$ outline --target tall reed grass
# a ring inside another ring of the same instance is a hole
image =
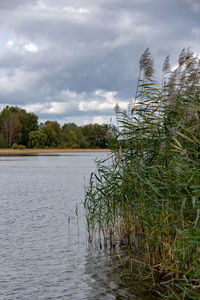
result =
[[[200,299],[200,145],[200,100],[199,75],[200,63],[196,60],[192,70],[187,68],[188,61],[185,53],[184,62],[180,60],[178,68],[165,81],[165,85],[161,86],[150,78],[140,81],[140,86],[135,103],[127,112],[121,112],[118,107],[116,112],[119,128],[119,134],[109,158],[109,163],[102,161],[97,162],[97,172],[91,175],[90,184],[86,190],[85,205],[87,212],[88,229],[91,237],[94,232],[98,231],[104,245],[114,247],[124,243],[130,251],[130,260],[139,255],[143,267],[151,280],[151,285],[163,299]],[[194,60],[194,55],[189,58]]]

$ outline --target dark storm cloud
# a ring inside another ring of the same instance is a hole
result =
[[[62,1],[44,0],[23,0],[0,0],[0,105],[20,105],[37,113],[43,118],[54,118],[67,121],[71,116],[77,122],[91,120],[91,116],[98,117],[102,116],[102,120],[113,113],[113,107],[117,101],[124,107],[133,98],[138,70],[138,59],[146,47],[150,47],[152,53],[156,60],[156,65],[160,65],[167,54],[171,54],[174,65],[178,54],[183,47],[191,46],[194,52],[198,53],[200,44],[199,39],[200,32],[199,19],[199,0],[179,0],[175,1],[153,0],[87,0],[83,1],[77,0]]]

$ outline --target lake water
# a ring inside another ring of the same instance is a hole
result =
[[[86,299],[145,299],[138,296],[128,294],[113,280],[112,271],[109,255],[100,250],[89,247],[87,241],[87,232],[85,223],[85,214],[82,203],[84,198],[84,184],[88,181],[90,174],[95,168],[94,158],[108,155],[97,153],[79,153],[73,154],[42,156],[0,157],[0,299],[4,300],[71,299],[81,300]]]

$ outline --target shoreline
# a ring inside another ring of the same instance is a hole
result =
[[[111,150],[107,149],[69,149],[71,148],[63,149],[59,149],[55,148],[49,149],[22,149],[24,150],[5,148],[1,148],[0,151],[0,156],[8,156],[27,155],[31,155],[44,154],[63,153],[87,153],[104,152],[108,152]]]

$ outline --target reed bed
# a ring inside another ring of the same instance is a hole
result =
[[[127,112],[120,111],[119,107],[115,110],[118,122],[118,137],[113,145],[113,151],[109,156],[108,161],[97,161],[97,172],[91,175],[90,184],[86,189],[85,204],[87,212],[87,222],[91,240],[97,231],[101,246],[117,248],[124,244],[129,250],[129,262],[138,262],[139,268],[138,275],[143,274],[143,281],[148,280],[150,287],[164,299],[200,299],[200,167],[200,103],[199,74],[200,64],[190,51],[190,62],[193,61],[193,69],[188,68],[187,50],[180,55],[178,68],[166,78],[162,86],[150,78],[143,79],[138,86],[137,100],[131,104]]]

